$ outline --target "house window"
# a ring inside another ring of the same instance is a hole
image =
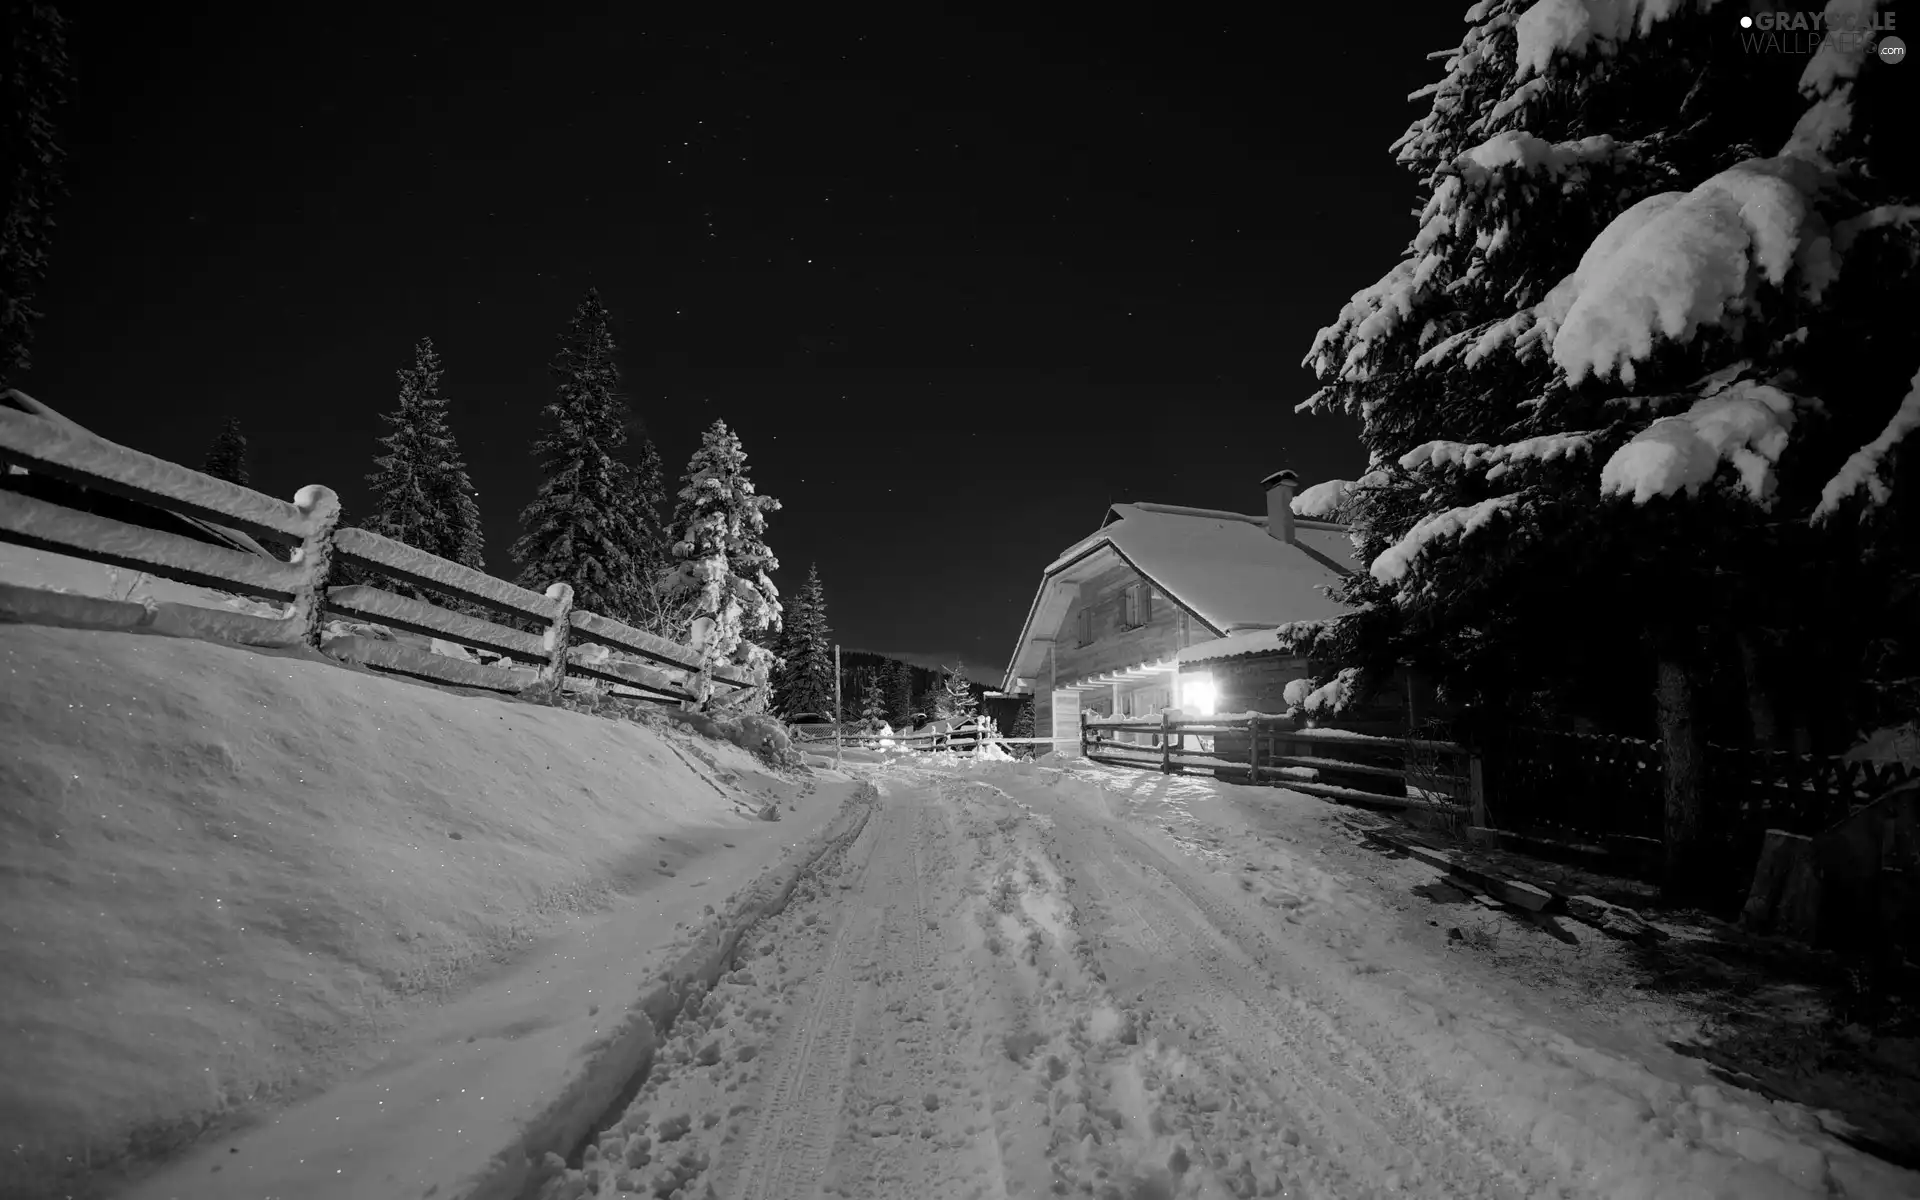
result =
[[[1144,583],[1131,586],[1122,593],[1122,627],[1130,630],[1145,626],[1151,619],[1151,588]]]
[[[1082,609],[1078,616],[1078,647],[1084,647],[1092,644],[1092,609]]]

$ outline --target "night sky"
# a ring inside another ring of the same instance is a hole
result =
[[[965,661],[997,680],[1046,563],[1095,528],[1108,502],[1139,499],[1260,512],[1259,478],[1290,466],[1306,481],[1353,476],[1363,461],[1354,423],[1292,413],[1313,386],[1299,359],[1349,295],[1388,269],[1412,233],[1416,186],[1386,149],[1421,110],[1404,97],[1439,74],[1426,55],[1457,43],[1463,2],[1446,6],[1302,6],[1256,27],[1181,9],[983,18],[979,6],[900,6],[878,20],[833,15],[799,30],[736,18],[732,30],[669,29],[644,5],[366,7],[233,5],[202,19],[68,7],[79,92],[62,123],[71,156],[28,392],[105,436],[196,467],[218,426],[236,414],[252,440],[253,486],[280,496],[323,482],[364,512],[371,455],[415,340],[431,335],[446,361],[445,389],[486,517],[490,570],[510,578],[517,514],[537,483],[530,454],[556,338],[589,285],[615,314],[627,393],[676,481],[704,426],[722,416],[741,433],[758,486],[785,504],[769,525],[786,592],[818,561],[838,638],[851,647]]]

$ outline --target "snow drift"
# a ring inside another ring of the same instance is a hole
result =
[[[295,655],[270,655],[192,640],[0,625],[0,660],[10,684],[0,693],[0,903],[8,917],[0,932],[0,1003],[11,1017],[0,1037],[0,1121],[19,1148],[0,1195],[47,1195],[76,1169],[165,1154],[262,1103],[305,1093],[367,1060],[365,1050],[412,1009],[521,952],[548,929],[651,883],[664,836],[740,829],[757,759],[729,744],[534,705],[448,693]]]

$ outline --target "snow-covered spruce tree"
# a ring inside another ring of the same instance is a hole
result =
[[[778,634],[783,626],[779,594],[768,576],[779,564],[764,542],[765,515],[780,508],[778,500],[758,494],[747,474],[745,453],[737,436],[719,419],[704,433],[701,447],[690,459],[673,520],[672,556],[678,562],[661,577],[666,597],[687,606],[690,622],[705,619],[712,624],[703,647],[708,663],[738,662],[764,683],[776,663],[775,654],[747,637],[765,631]],[[698,702],[705,704],[711,693],[711,678],[703,673],[694,683]]]
[[[942,718],[961,721],[972,718],[977,711],[978,705],[971,682],[965,677],[962,666],[957,664],[946,670],[940,691],[936,700]]]
[[[55,203],[64,193],[60,173],[65,154],[58,141],[54,115],[69,100],[73,70],[65,47],[66,21],[52,4],[11,0],[6,6],[8,33],[0,42],[0,252],[0,389],[9,385],[31,366],[32,324],[41,315],[33,306],[46,275]]]
[[[913,674],[911,666],[903,661],[893,660],[888,664],[884,686],[887,699],[889,719],[896,729],[903,730],[911,727],[915,704]]]
[[[642,564],[638,571],[639,600],[631,622],[646,631],[671,638],[679,635],[690,619],[662,589],[661,573],[672,560],[666,522],[668,510],[663,462],[645,423],[635,416],[628,421],[633,466],[632,485],[639,512],[640,527],[635,558]]]
[[[783,632],[776,650],[782,664],[773,673],[774,698],[780,712],[789,717],[802,713],[832,714],[834,702],[834,671],[831,628],[828,623],[824,590],[815,564],[793,600],[784,607]]]
[[[861,698],[860,709],[860,725],[862,732],[877,733],[888,721],[886,698],[873,669],[865,669],[860,674],[858,689]]]
[[[943,710],[944,698],[944,690],[938,682],[931,682],[918,690],[912,708],[922,722],[945,719],[948,714]]]
[[[1016,738],[1035,738],[1035,705],[1033,696],[1027,696],[1022,699],[1009,736]]]
[[[1684,1],[1482,0],[1420,119],[1394,147],[1428,192],[1418,231],[1401,262],[1347,305],[1306,358],[1324,386],[1300,407],[1359,417],[1371,469],[1339,496],[1370,569],[1344,589],[1355,615],[1298,633],[1297,643],[1356,695],[1398,663],[1425,666],[1481,711],[1511,713],[1529,693],[1597,709],[1652,706],[1664,750],[1669,885],[1685,891],[1710,837],[1702,802],[1706,722],[1702,691],[1738,638],[1802,630],[1835,640],[1845,591],[1863,581],[1856,519],[1890,494],[1895,446],[1920,420],[1910,316],[1916,309],[1915,159],[1888,92],[1894,68],[1870,61],[1870,38],[1830,36],[1811,60],[1745,50],[1727,13]],[[1829,24],[1860,23],[1872,3],[1832,4]]]
[[[415,346],[413,367],[397,371],[400,388],[396,410],[381,417],[391,428],[379,441],[387,452],[375,458],[376,471],[367,477],[374,494],[375,509],[365,528],[436,556],[484,570],[484,543],[477,498],[448,419],[448,400],[439,391],[444,369],[430,339],[424,338]],[[391,579],[382,585],[400,594],[447,602],[412,585]]]
[[[250,477],[247,458],[247,440],[242,431],[239,420],[236,416],[227,421],[210,445],[201,468],[203,473],[246,487]]]
[[[560,338],[561,347],[549,368],[556,382],[555,397],[542,411],[548,425],[533,446],[544,476],[533,499],[519,515],[523,533],[512,549],[521,585],[537,592],[560,580],[573,586],[575,607],[640,626],[647,622],[650,573],[658,569],[657,515],[647,510],[644,484],[626,453],[630,438],[630,413],[621,395],[611,319],[595,288],[589,290]]]

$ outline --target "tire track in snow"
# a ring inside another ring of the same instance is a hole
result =
[[[1196,1057],[1221,1056],[1216,1073],[1230,1079],[1234,1064],[1259,1069],[1249,1073],[1255,1084],[1274,1096],[1291,1121],[1298,1146],[1283,1140],[1265,1147],[1269,1157],[1285,1163],[1308,1195],[1320,1200],[1341,1200],[1382,1190],[1392,1169],[1395,1146],[1386,1130],[1353,1107],[1326,1078],[1305,1047],[1262,1026],[1246,1004],[1209,969],[1190,929],[1177,929],[1151,901],[1136,903],[1143,890],[1125,886],[1104,863],[1091,861],[1083,865],[1114,911],[1130,922],[1116,932],[1163,968],[1179,964],[1174,1000],[1200,1003],[1183,1009],[1183,1017],[1203,1019],[1212,1029],[1215,1037],[1188,1047]]]
[[[1314,1117],[1338,1165],[1353,1167],[1372,1184],[1399,1194],[1412,1185],[1431,1195],[1526,1195],[1534,1189],[1511,1164],[1518,1158],[1489,1131],[1474,1126],[1465,1115],[1430,1096],[1421,1072],[1395,1071],[1346,1030],[1364,1023],[1330,996],[1309,994],[1305,979],[1276,981],[1242,943],[1265,944],[1271,956],[1284,962],[1285,954],[1264,932],[1198,887],[1152,861],[1159,857],[1148,847],[1103,838],[1115,863],[1123,863],[1147,885],[1134,891],[1128,909],[1155,929],[1161,950],[1191,962],[1210,1002],[1208,1012],[1233,1044],[1259,1052],[1269,1070],[1268,1081],[1282,1101]]]
[[[845,915],[817,977],[812,996],[783,1052],[781,1064],[758,1114],[758,1128],[738,1173],[735,1193],[739,1200],[798,1200],[815,1194],[828,1162],[845,1093],[862,984],[853,971],[853,963],[870,961],[885,910],[853,906]],[[866,827],[874,831],[853,890],[863,897],[877,861],[896,843],[897,808],[889,806]]]

